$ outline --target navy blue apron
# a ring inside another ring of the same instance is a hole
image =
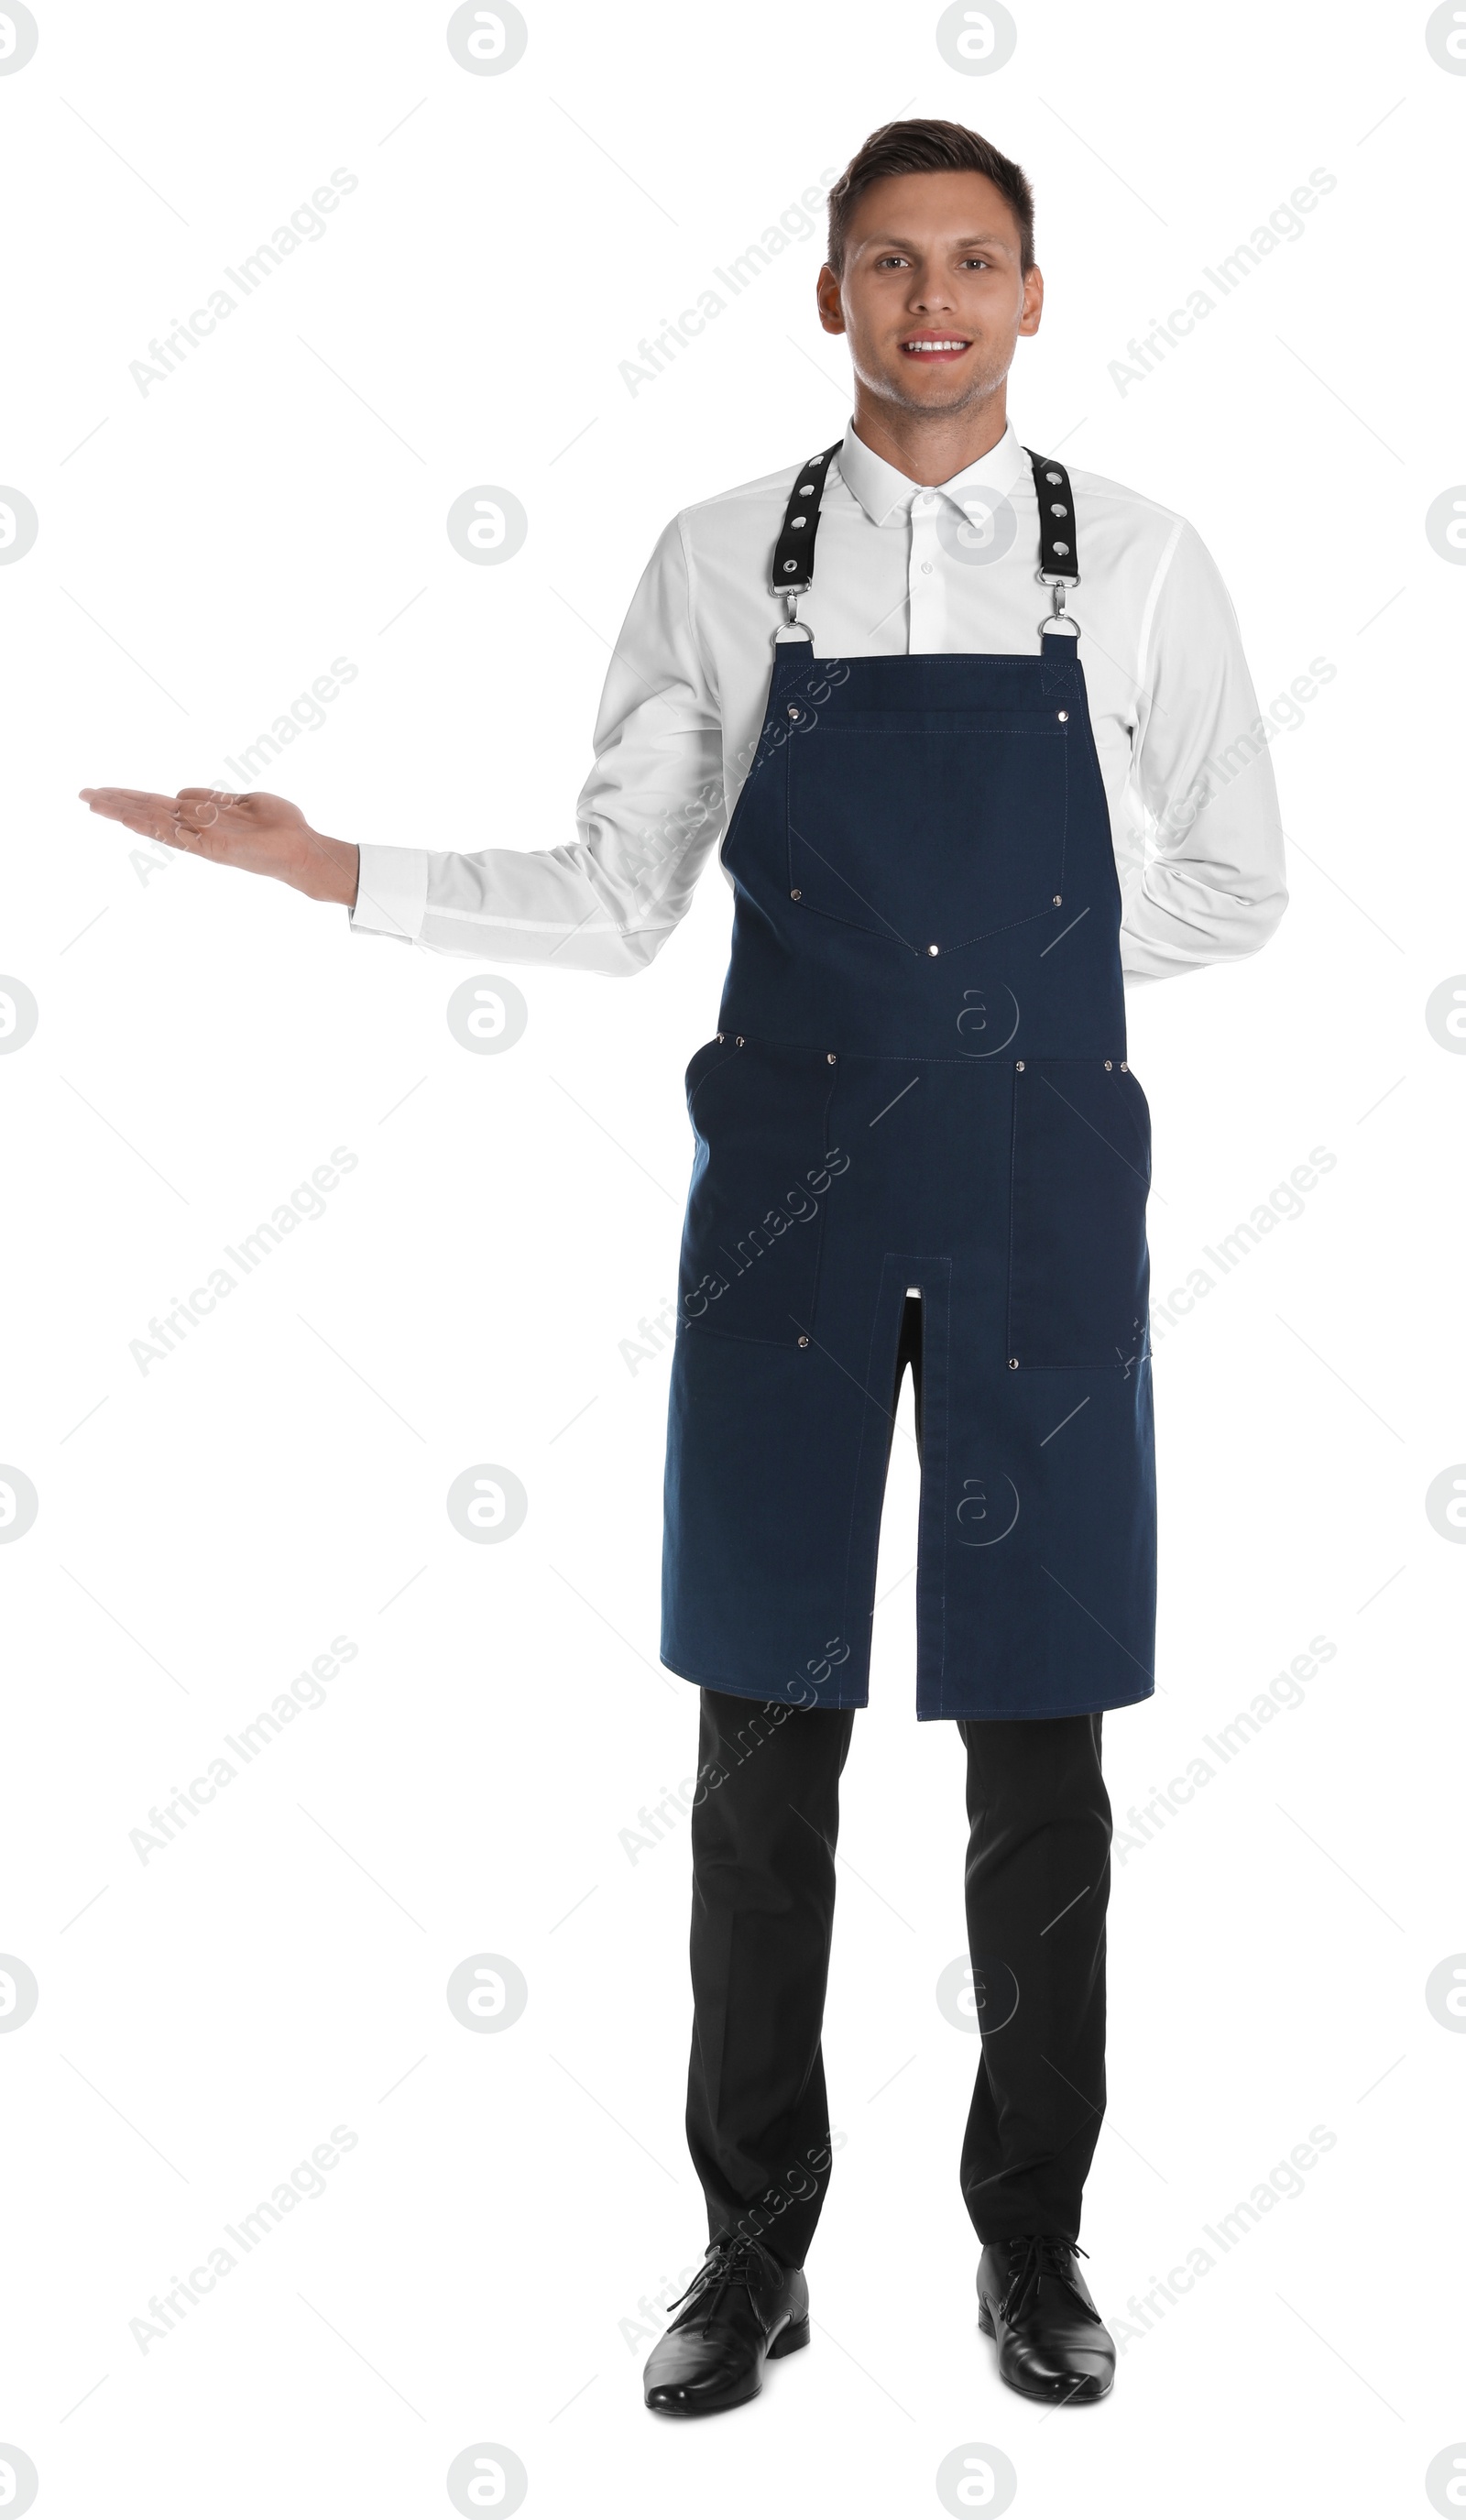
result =
[[[1041,582],[1053,591],[1032,653],[818,657],[792,598],[808,589],[829,449],[800,472],[775,553],[774,588],[786,596],[760,742],[722,849],[736,893],[732,955],[716,1034],[689,1060],[686,1093],[696,1143],[683,1240],[666,1462],[662,1661],[712,1689],[808,1707],[866,1705],[880,1512],[894,1424],[896,1360],[909,1289],[919,1289],[921,1429],[916,1712],[919,1718],[1049,1718],[1132,1704],[1153,1693],[1155,1498],[1145,1211],[1150,1170],[1149,1107],[1127,1059],[1117,869],[1067,589],[1079,582],[1072,495],[1064,467],[1036,457]]]

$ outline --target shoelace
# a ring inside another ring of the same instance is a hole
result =
[[[1088,2255],[1077,2243],[1057,2235],[1028,2234],[1010,2243],[1009,2276],[1000,2305],[1000,2316],[1009,2324],[1036,2299],[1042,2278],[1046,2275],[1062,2283],[1087,2319],[1092,2320],[1098,2316],[1076,2284],[1072,2259]]]
[[[703,2333],[707,2333],[720,2303],[730,2288],[740,2285],[748,2290],[752,2302],[752,2283],[755,2272],[767,2281],[770,2271],[768,2256],[759,2243],[747,2237],[716,2244],[716,2253],[706,2260],[687,2289],[669,2306],[672,2311],[700,2293],[707,2293]]]

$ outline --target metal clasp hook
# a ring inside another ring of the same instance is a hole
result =
[[[1038,625],[1042,636],[1062,630],[1078,639],[1081,627],[1076,619],[1066,611],[1066,589],[1072,585],[1078,585],[1081,581],[1078,576],[1062,579],[1045,573],[1042,568],[1035,573],[1039,583],[1049,588],[1051,593],[1051,610]]]
[[[797,591],[790,589],[780,590],[785,611],[785,622],[775,630],[774,644],[787,643],[795,638],[804,638],[814,648],[813,632],[808,624],[800,619],[797,612]]]

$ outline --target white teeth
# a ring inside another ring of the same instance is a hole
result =
[[[911,340],[903,345],[906,349],[918,353],[926,353],[938,351],[961,351],[968,345],[964,341],[955,340]]]

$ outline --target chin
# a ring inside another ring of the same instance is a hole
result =
[[[890,382],[891,397],[910,410],[929,413],[957,411],[986,396],[994,389],[993,381],[983,377],[960,379],[949,372],[916,379],[905,365]]]

